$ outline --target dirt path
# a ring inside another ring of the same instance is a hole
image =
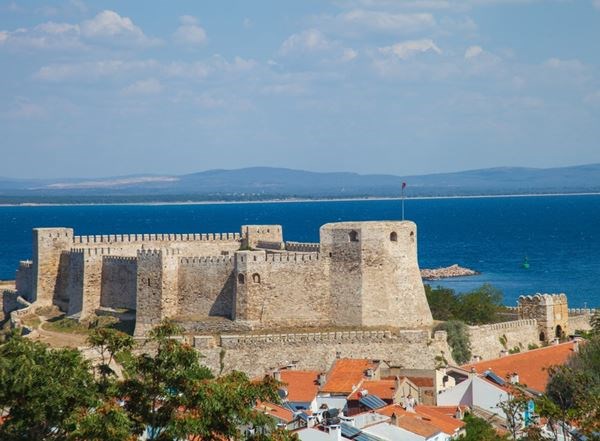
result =
[[[36,331],[37,335],[31,337],[32,339],[46,343],[53,347],[61,347],[76,348],[86,346],[87,335],[83,334],[50,331],[45,329],[44,326],[48,321],[48,317],[44,316],[39,316],[41,322]]]

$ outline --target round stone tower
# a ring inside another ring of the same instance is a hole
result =
[[[385,222],[346,222],[325,224],[320,230],[321,258],[329,260],[329,278],[331,298],[332,322],[338,326],[387,326],[401,328],[412,328],[432,325],[432,316],[426,298],[417,260],[417,239],[416,224],[408,221],[389,221]]]

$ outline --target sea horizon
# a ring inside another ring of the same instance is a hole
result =
[[[419,263],[421,268],[437,268],[456,264],[479,271],[480,275],[462,278],[425,281],[433,286],[442,285],[463,293],[488,283],[503,291],[505,305],[514,306],[519,295],[542,292],[567,294],[571,307],[600,307],[600,290],[596,280],[600,270],[600,226],[594,220],[600,218],[600,195],[534,195],[536,196],[407,198],[405,202],[407,220],[415,221],[418,229]],[[19,261],[31,258],[31,229],[37,227],[73,227],[77,235],[171,233],[202,233],[237,232],[243,224],[279,224],[283,226],[284,240],[316,243],[320,226],[326,223],[350,220],[401,220],[401,202],[398,198],[331,201],[253,201],[230,203],[150,204],[127,204],[27,206],[0,207],[0,242],[4,251],[0,256],[0,280],[12,280]],[[520,265],[527,256],[532,267],[525,271]]]

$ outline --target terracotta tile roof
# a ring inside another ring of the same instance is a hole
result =
[[[495,374],[503,379],[513,373],[517,373],[521,384],[540,392],[544,391],[549,377],[547,368],[554,365],[563,365],[573,353],[573,342],[563,343],[564,344],[555,345],[520,353],[505,356],[505,357],[465,365],[461,367],[469,372],[473,367],[477,373],[481,374],[487,370],[491,370]]]
[[[429,406],[417,405],[415,408],[416,413],[420,415],[424,415],[430,418],[430,422],[437,427],[441,429],[441,431],[451,436],[465,426],[465,423],[451,416],[446,415],[443,411],[437,410],[435,406]]]
[[[365,377],[365,372],[369,367],[374,369],[378,366],[369,360],[363,359],[338,359],[328,373],[326,384],[322,387],[321,392],[344,394],[350,394],[360,383]]]
[[[288,423],[294,420],[294,416],[293,412],[287,409],[275,404],[267,402],[259,402],[254,408],[262,412],[278,419],[284,422]]]
[[[317,383],[319,372],[317,371],[284,370],[280,371],[281,377],[281,382],[286,384],[285,388],[287,389],[288,393],[287,400],[293,402],[311,402],[316,397],[319,387]]]
[[[384,400],[393,400],[396,390],[396,380],[364,380],[358,389],[347,398],[350,400],[358,400],[360,397],[359,392],[364,390],[368,391],[368,394],[376,395],[378,397]]]
[[[432,424],[428,422],[412,416],[406,415],[397,415],[396,426],[397,426],[406,430],[413,433],[420,435],[426,438],[433,436],[441,432],[439,428]]]
[[[456,413],[458,409],[463,413],[469,410],[469,406],[465,405],[461,405],[455,406],[457,405],[447,406],[427,406],[419,405],[420,408],[426,407],[435,412],[448,416],[453,417]]]
[[[449,435],[453,435],[459,430],[464,427],[465,423],[452,417],[447,415],[449,407],[438,408],[435,406],[416,406],[415,412],[408,412],[396,403],[377,410],[375,412],[391,418],[394,413],[398,422],[398,426],[417,434],[427,437],[439,432],[443,432]],[[451,406],[454,412],[457,406]],[[423,427],[422,431],[417,431],[419,427]]]
[[[406,378],[412,382],[415,386],[420,387],[434,387],[434,383],[433,378],[429,377],[414,377],[410,376],[412,377],[404,377]]]

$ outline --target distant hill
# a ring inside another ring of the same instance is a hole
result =
[[[322,173],[282,168],[256,167],[231,170],[212,170],[179,176],[165,175],[142,175],[87,179],[16,179],[0,178],[0,203],[51,202],[125,202],[227,200],[253,200],[299,198],[393,197],[399,195],[402,182],[408,182],[407,196],[449,196],[474,195],[600,192],[600,164],[545,169],[510,167],[483,169],[449,173],[407,176],[383,175],[365,175],[341,172]]]

